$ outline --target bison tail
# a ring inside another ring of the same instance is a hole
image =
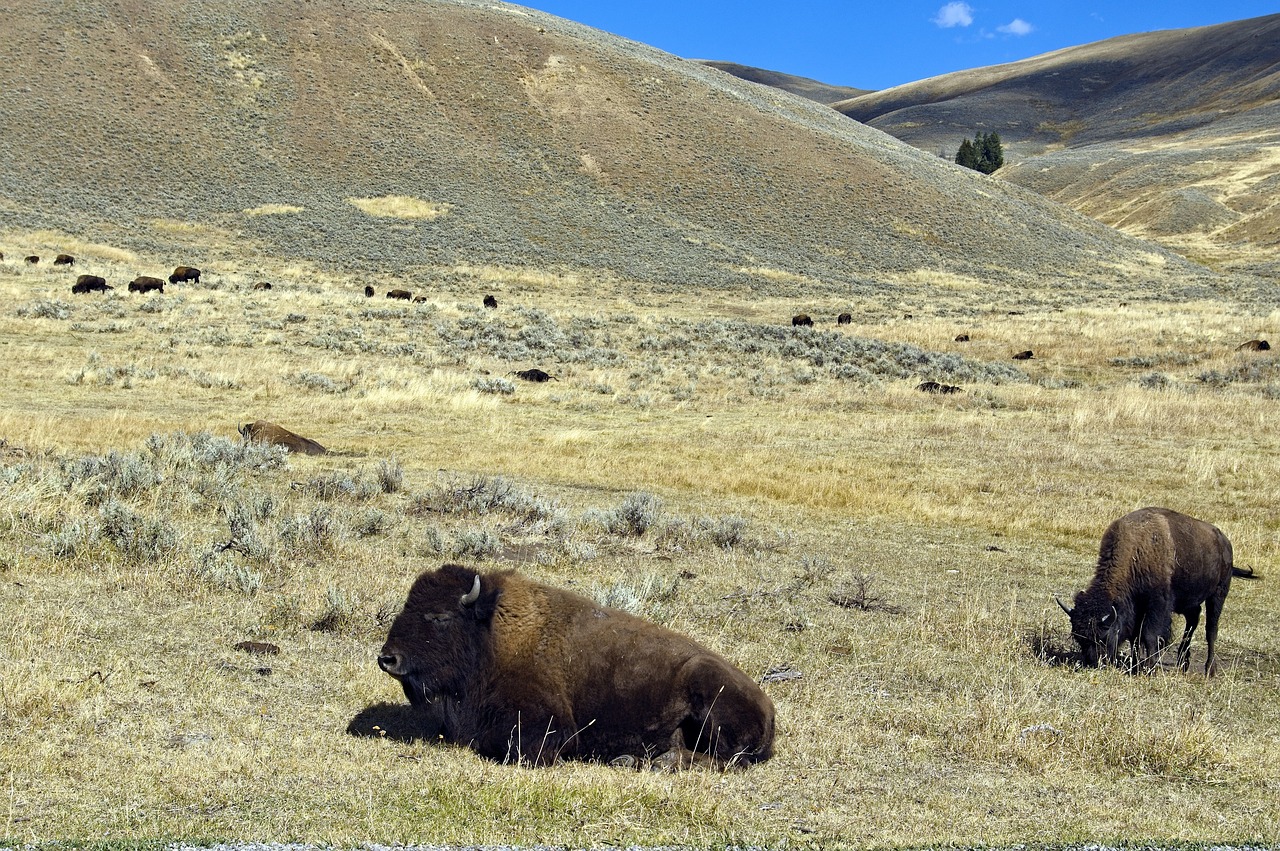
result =
[[[1250,580],[1261,579],[1252,568],[1243,568],[1232,566],[1232,576]]]

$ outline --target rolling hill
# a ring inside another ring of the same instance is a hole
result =
[[[960,140],[978,131],[998,131],[1006,148],[1006,167],[999,175],[1137,236],[1157,240],[1179,252],[1223,267],[1280,276],[1280,206],[1276,204],[1280,165],[1280,14],[1221,25],[1132,35],[1062,50],[1014,63],[953,73],[835,103],[840,112],[929,152],[954,151]]]
[[[871,291],[881,276],[936,269],[1016,286],[1054,282],[1090,286],[1110,275],[1149,282],[1152,291],[1201,279],[1203,270],[1011,184],[970,174],[805,99],[760,87],[712,68],[518,6],[467,0],[323,0],[304,3],[189,3],[17,0],[0,13],[0,222],[6,249],[18,254],[24,234],[46,230],[203,266],[279,257],[356,270],[411,271],[473,263],[591,270],[680,288],[764,282]]]

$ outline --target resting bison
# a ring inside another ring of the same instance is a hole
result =
[[[283,446],[288,452],[315,455],[326,454],[327,450],[315,441],[301,436],[271,422],[259,420],[237,429],[245,440]]]
[[[1269,351],[1271,347],[1268,341],[1255,339],[1245,342],[1237,347],[1237,351]]]
[[[810,316],[806,314],[800,314],[793,316],[791,323],[793,327],[812,327],[814,323]]]
[[[386,292],[386,297],[392,299],[411,300],[412,295],[410,291],[399,289],[394,289]]]
[[[372,297],[376,294],[374,288],[370,285],[366,285],[364,289],[364,293],[366,297]]]
[[[536,368],[531,369],[516,371],[509,373],[523,380],[539,383],[558,379],[543,370]]]
[[[970,337],[968,333],[964,333],[957,335],[954,339],[955,342],[970,342]]]
[[[77,279],[75,283],[72,287],[72,294],[83,294],[95,291],[105,292],[114,289],[106,283],[105,279],[99,276],[87,274],[81,274]]]
[[[53,262],[54,265],[74,265],[75,260],[73,256],[66,254],[58,254]]]
[[[439,720],[442,737],[491,759],[545,766],[563,758],[596,759],[631,765],[650,758],[655,765],[675,769],[701,765],[724,768],[764,761],[772,755],[775,723],[772,701],[753,680],[721,656],[672,631],[562,589],[537,583],[510,570],[482,575],[461,566],[448,564],[418,576],[378,658],[380,668],[399,680],[410,703]]]
[[[1213,525],[1165,508],[1147,507],[1130,513],[1113,522],[1103,534],[1095,576],[1088,588],[1076,594],[1071,610],[1058,601],[1070,618],[1073,636],[1080,647],[1083,663],[1090,666],[1117,661],[1121,644],[1130,641],[1134,668],[1153,669],[1171,636],[1171,615],[1176,612],[1185,618],[1185,628],[1178,650],[1178,663],[1185,672],[1189,667],[1189,647],[1203,604],[1206,612],[1206,675],[1213,675],[1218,621],[1233,575],[1252,575],[1234,568],[1232,545],[1223,533]]]
[[[38,255],[29,255],[24,258],[24,262],[31,265],[38,264],[40,259]]]
[[[488,294],[483,298],[482,303],[485,308],[495,309],[499,306],[495,296]]]
[[[181,282],[193,281],[198,284],[200,282],[201,270],[195,267],[181,266],[177,266],[168,279],[170,284],[175,284]]]
[[[964,391],[958,386],[950,385],[933,381],[927,381],[917,385],[916,390],[923,392],[938,394],[952,394]]]
[[[128,290],[131,293],[146,293],[154,291],[164,293],[164,283],[161,279],[151,276],[139,276],[129,283]]]
[[[269,282],[258,282],[253,285],[253,290],[258,291],[268,291],[273,289],[273,285]]]
[[[1013,354],[1011,359],[1020,360],[1026,360],[1033,359],[1034,355],[1032,350],[1026,350]]]
[[[846,312],[838,315],[837,320],[837,325],[844,325],[851,324],[852,320],[852,317],[850,313]]]

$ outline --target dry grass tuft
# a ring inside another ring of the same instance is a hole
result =
[[[369,215],[381,218],[388,218],[434,220],[448,215],[454,206],[448,203],[428,201],[404,195],[390,195],[386,196],[361,198],[347,198],[348,202]]]

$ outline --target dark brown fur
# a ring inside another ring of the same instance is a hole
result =
[[[496,299],[493,295],[489,294],[483,297],[482,303],[485,308],[495,309],[498,307],[498,303]]]
[[[259,282],[254,284],[253,290],[258,291],[267,291],[273,289],[273,285],[269,282]]]
[[[372,297],[376,294],[374,288],[370,285],[366,285],[364,289],[364,293],[366,297]]]
[[[161,279],[151,276],[139,276],[132,281],[128,286],[128,292],[145,293],[155,291],[162,293],[164,292],[164,283]]]
[[[952,385],[945,384],[933,381],[925,381],[915,387],[918,391],[937,394],[951,394],[963,392],[962,388]]]
[[[31,265],[38,264],[40,257],[37,255],[29,255],[24,258],[24,262]]]
[[[970,335],[966,333],[958,334],[954,339],[955,342],[970,342]]]
[[[799,314],[792,317],[791,324],[795,327],[812,327],[814,323],[810,316],[806,314]]]
[[[851,314],[846,312],[838,315],[837,320],[837,325],[844,325],[851,324],[852,318]]]
[[[105,292],[114,289],[106,283],[105,279],[99,276],[86,274],[81,274],[77,279],[75,283],[72,287],[72,294],[83,294],[95,291]]]
[[[775,710],[769,698],[752,679],[719,655],[670,630],[558,588],[540,584],[511,571],[484,574],[456,565],[446,565],[417,578],[378,658],[379,667],[400,681],[409,702],[436,717],[445,740],[468,746],[487,758],[545,766],[563,758],[612,760],[684,768],[699,764],[723,768],[763,761],[772,755]]]
[[[194,267],[178,266],[169,277],[169,284],[175,284],[181,282],[193,281],[198,284],[200,280],[201,270]]]
[[[1245,342],[1237,347],[1237,351],[1269,351],[1271,347],[1268,341],[1264,340],[1255,339]]]
[[[245,440],[266,443],[285,447],[288,452],[315,455],[326,454],[327,450],[316,441],[298,435],[276,424],[266,421],[259,420],[239,428],[239,432]]]
[[[509,373],[523,380],[539,383],[558,379],[543,370],[536,368],[532,368],[524,370],[516,371]]]
[[[1033,359],[1034,355],[1032,350],[1026,350],[1013,354],[1011,359],[1020,360],[1026,360]]]
[[[1206,616],[1205,633],[1207,645],[1206,674],[1215,673],[1215,648],[1219,619],[1233,576],[1233,553],[1230,541],[1213,525],[1165,508],[1147,507],[1128,514],[1113,522],[1103,534],[1095,576],[1089,587],[1075,596],[1073,608],[1069,610],[1073,636],[1081,648],[1083,664],[1095,667],[1100,661],[1115,662],[1124,641],[1132,642],[1135,669],[1153,669],[1171,636],[1172,613],[1185,617],[1185,628],[1178,650],[1178,663],[1185,672],[1189,667],[1189,645],[1204,605]]]
[[[74,265],[75,261],[73,256],[66,254],[58,254],[53,262],[54,265]]]
[[[403,289],[394,289],[386,292],[386,297],[392,299],[411,300],[412,296],[411,292]]]

